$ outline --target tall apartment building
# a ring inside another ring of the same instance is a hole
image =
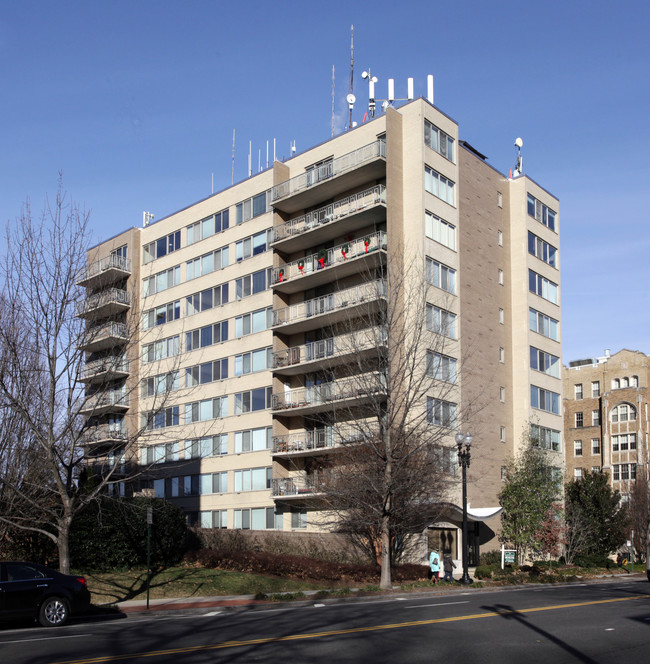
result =
[[[645,466],[648,462],[648,356],[641,352],[624,349],[612,355],[607,351],[603,357],[571,362],[564,372],[563,387],[567,474],[569,479],[582,477],[585,470],[607,472],[612,486],[627,498],[637,475],[637,466]]]
[[[388,296],[383,284],[387,262],[395,258],[417,270],[432,288],[424,313],[431,338],[442,334],[453,341],[449,355],[437,357],[437,379],[457,384],[457,402],[427,403],[430,426],[449,424],[449,446],[453,453],[455,426],[474,436],[469,482],[471,555],[475,560],[480,546],[497,548],[498,518],[486,519],[496,511],[506,457],[515,453],[530,422],[557,465],[562,467],[559,223],[557,199],[526,176],[508,178],[488,164],[484,156],[458,137],[458,124],[427,101],[419,98],[289,159],[152,224],[124,231],[90,251],[88,274],[81,283],[88,288],[88,381],[97,376],[114,381],[115,389],[90,415],[94,426],[89,444],[116,440],[145,421],[150,431],[140,451],[143,467],[154,462],[150,489],[185,509],[190,521],[209,528],[314,529],[319,471],[344,440],[335,425],[341,403],[353,404],[364,396],[351,391],[341,369],[347,361],[345,339],[335,323],[351,319]],[[457,551],[459,514],[453,513],[445,524],[431,524]],[[471,420],[453,422],[464,404],[481,404]],[[127,322],[141,323],[125,358]],[[163,390],[168,398],[163,409],[151,417],[153,398]]]

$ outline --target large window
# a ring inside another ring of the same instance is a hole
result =
[[[555,341],[559,341],[559,322],[555,319],[532,308],[529,308],[529,329]]]
[[[427,120],[425,120],[424,135],[425,144],[452,162],[455,162],[454,150],[455,146],[455,142],[453,138]]]
[[[621,435],[616,435],[611,437],[612,443],[612,451],[615,452],[632,450],[636,450],[637,447],[636,442],[636,434],[623,434]]]
[[[534,443],[542,448],[558,452],[561,450],[561,431],[533,424],[531,426],[531,438]]]
[[[453,206],[455,203],[455,184],[451,181],[428,166],[425,166],[425,190],[430,193]]]
[[[584,424],[583,412],[576,412],[574,415],[574,424],[576,428],[582,428]]]
[[[147,264],[155,259],[160,258],[179,249],[180,249],[180,230],[179,230],[148,244],[143,247],[143,263]]]
[[[143,279],[143,297],[155,294],[177,285],[180,284],[180,266],[176,266],[160,272],[153,276]]]
[[[240,354],[235,356],[235,376],[238,376],[266,370],[272,366],[272,347],[260,349]]]
[[[531,386],[531,404],[532,408],[542,410],[554,414],[559,415],[560,403],[560,394],[532,385]]]
[[[426,257],[425,266],[425,270],[426,278],[429,283],[450,293],[455,294],[456,290],[456,270],[445,265],[429,257]]]
[[[235,298],[239,300],[251,295],[261,292],[267,289],[267,284],[270,284],[270,269],[265,269],[239,278],[235,280],[236,293]]]
[[[221,232],[229,227],[229,209],[225,210],[194,223],[187,227],[186,232],[186,244],[190,245],[201,240]]]
[[[612,466],[613,472],[613,481],[630,480],[636,480],[636,464],[632,463],[633,464],[616,464]]]
[[[235,253],[236,261],[240,261],[262,253],[269,249],[272,236],[272,230],[267,230],[248,237],[236,242],[235,249]]]
[[[556,213],[536,199],[530,194],[528,194],[527,203],[528,214],[547,227],[552,231],[556,231]]]
[[[185,404],[185,424],[227,417],[228,413],[228,396],[219,397]]]
[[[199,475],[199,495],[205,495],[221,493],[226,493],[228,489],[227,472],[220,472],[216,473],[207,473]]]
[[[190,316],[225,304],[229,301],[229,285],[227,282],[210,288],[186,297],[186,316]]]
[[[224,358],[219,360],[208,362],[185,369],[185,387],[193,387],[197,385],[208,383],[224,379],[228,377],[228,359]]]
[[[427,421],[432,424],[439,426],[443,426],[452,429],[456,427],[457,405],[453,403],[431,397],[427,397]]]
[[[254,333],[263,331],[271,327],[272,321],[272,308],[265,308],[235,317],[235,336],[238,338]]]
[[[149,310],[145,311],[143,315],[143,329],[150,329],[154,327],[180,318],[180,300],[176,300],[174,301]]]
[[[530,365],[532,369],[554,377],[559,378],[560,374],[560,358],[551,354],[531,346],[530,349]]]
[[[529,270],[529,291],[555,304],[558,304],[558,285],[532,270]]]
[[[268,489],[271,487],[272,470],[271,467],[264,467],[260,468],[254,468],[234,471],[234,492],[253,491],[258,491]]]
[[[427,351],[427,375],[437,380],[453,383],[457,382],[457,359],[431,351]]]
[[[146,378],[142,380],[141,387],[141,393],[144,398],[168,393],[179,389],[179,376],[178,371],[174,371],[168,373]]]
[[[427,329],[438,334],[454,339],[456,338],[456,314],[450,312],[431,304],[427,304],[426,313],[426,319]]]
[[[190,351],[202,348],[228,340],[228,321],[226,320],[194,330],[186,333],[186,343],[185,350]]]
[[[144,425],[147,430],[160,429],[178,425],[179,423],[179,406],[172,406],[157,412],[144,413]]]
[[[268,201],[270,198],[270,189],[269,191],[263,192],[251,198],[245,200],[237,204],[235,209],[236,223],[238,225],[262,214],[270,210],[270,206],[268,205]]]
[[[160,340],[143,346],[143,363],[146,363],[161,360],[179,355],[180,349],[180,339],[178,335]]]
[[[205,275],[221,269],[228,266],[229,262],[229,248],[226,246],[186,262],[186,280],[191,280]]]
[[[636,409],[632,405],[624,404],[620,404],[611,411],[611,421],[614,423],[618,422],[635,421],[636,419]]]
[[[263,508],[256,508],[234,509],[234,522],[233,527],[236,529],[250,529],[255,530],[276,529],[281,530],[283,526],[283,514],[273,508],[261,507]]]
[[[185,459],[207,458],[225,455],[228,453],[228,434],[220,434],[212,436],[205,436],[200,438],[189,440],[185,442]]]
[[[235,394],[235,415],[239,415],[245,413],[258,411],[267,409],[271,407],[272,389],[271,387],[249,390]]]
[[[456,250],[456,227],[448,222],[425,210],[425,236],[453,250]]]
[[[543,261],[553,267],[556,267],[556,260],[557,252],[556,248],[546,242],[529,231],[528,234],[528,250],[530,254]]]
[[[241,453],[255,451],[261,451],[267,449],[271,449],[272,445],[272,427],[257,428],[239,431],[235,432],[235,453]]]
[[[199,516],[199,527],[205,529],[209,528],[222,529],[227,529],[227,510],[209,510],[207,511],[200,511]]]

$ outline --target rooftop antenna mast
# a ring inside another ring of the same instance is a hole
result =
[[[355,96],[353,93],[353,69],[354,65],[353,52],[353,32],[355,26],[351,25],[351,49],[350,72],[350,91],[346,98],[349,106],[349,118],[348,129],[352,129],[352,116],[354,104],[356,100]]]
[[[234,180],[235,158],[235,129],[233,129],[233,133],[232,154],[232,166],[231,181],[231,185],[234,184]]]
[[[332,101],[331,124],[331,138],[335,137],[334,136],[335,116],[335,67],[333,64],[332,71]]]
[[[517,149],[517,158],[515,166],[513,173],[514,177],[520,176],[523,172],[523,160],[521,154],[521,149],[523,146],[523,141],[521,137],[517,137],[514,144]]]
[[[371,118],[374,118],[375,114],[375,84],[378,82],[378,78],[376,76],[372,76],[370,68],[368,70],[362,72],[362,78],[368,79],[369,87],[369,113]]]

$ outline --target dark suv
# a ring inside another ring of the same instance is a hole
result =
[[[0,562],[0,621],[31,617],[38,620],[44,626],[59,626],[67,622],[70,614],[86,612],[90,605],[90,595],[84,577],[62,574],[39,564],[23,562]]]

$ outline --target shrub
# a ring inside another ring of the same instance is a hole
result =
[[[479,562],[481,566],[490,565],[501,565],[501,556],[502,555],[500,550],[492,550],[480,554],[480,558]]]
[[[604,568],[609,569],[615,564],[609,557],[596,554],[589,555],[577,555],[574,560],[574,565],[583,568]]]
[[[474,575],[476,579],[491,579],[493,572],[499,569],[499,566],[494,564],[482,564],[476,567]]]

